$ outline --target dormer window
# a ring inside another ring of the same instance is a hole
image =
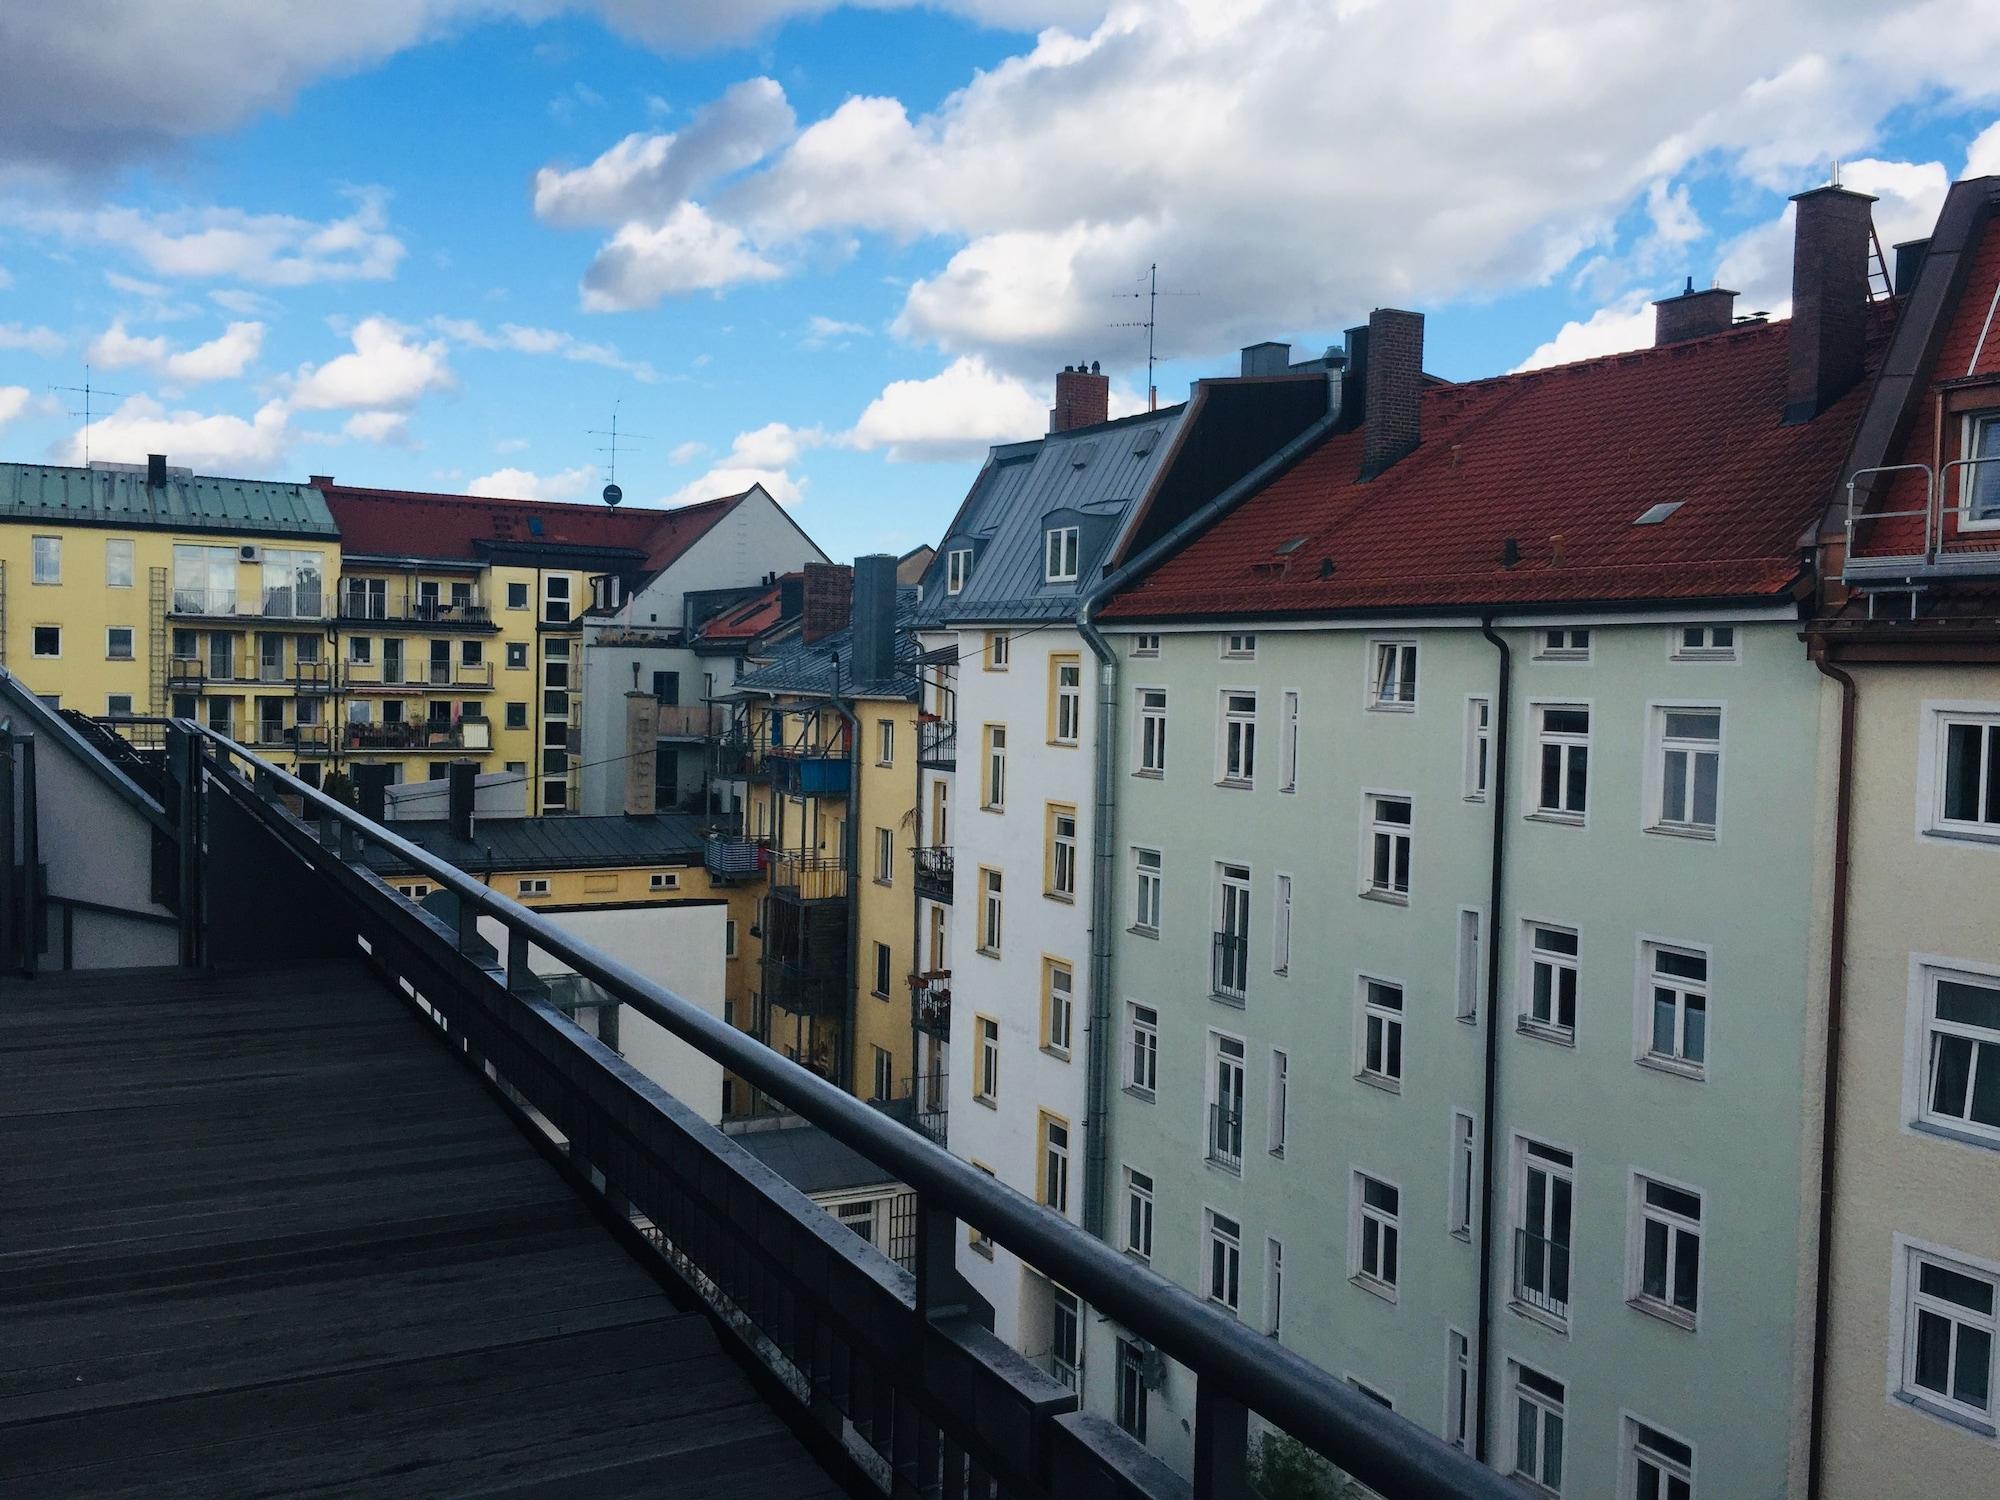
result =
[[[1049,528],[1045,534],[1045,581],[1050,583],[1073,582],[1078,578],[1080,530],[1077,526]]]
[[[2000,527],[2000,410],[1971,414],[1966,418],[1963,475],[1960,497],[1960,525],[1968,527]]]
[[[951,550],[947,555],[947,594],[955,596],[962,592],[968,580],[972,561],[972,553],[970,549]]]

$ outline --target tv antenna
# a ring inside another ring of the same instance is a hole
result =
[[[1145,320],[1114,323],[1108,326],[1116,328],[1145,328],[1147,335],[1147,376],[1149,410],[1157,410],[1157,389],[1154,379],[1156,360],[1155,344],[1156,306],[1159,297],[1196,296],[1199,292],[1185,291],[1160,291],[1157,285],[1157,262],[1149,265],[1147,290],[1113,294],[1119,297],[1146,298],[1147,314]]]
[[[608,429],[587,429],[588,435],[608,437],[608,444],[599,446],[596,451],[608,454],[606,470],[607,482],[600,496],[608,506],[616,507],[623,500],[623,492],[615,481],[617,456],[620,437],[618,422],[619,407],[623,402],[615,399]],[[629,446],[635,439],[644,439],[646,435],[627,432],[624,436]]]
[[[69,415],[82,418],[83,426],[81,435],[83,464],[86,469],[90,464],[89,448],[92,417],[93,395],[119,397],[122,393],[95,388],[92,383],[90,364],[86,362],[84,368],[84,384],[76,387],[50,386],[50,391],[83,395],[83,405],[81,410],[70,410]]]

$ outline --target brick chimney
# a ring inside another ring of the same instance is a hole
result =
[[[1852,387],[1863,372],[1871,231],[1870,196],[1829,185],[1794,196],[1795,228],[1792,313],[1789,328],[1789,377],[1784,421],[1789,424],[1812,420]]]
[[[1419,445],[1424,318],[1421,313],[1379,308],[1370,312],[1366,345],[1363,403],[1363,450],[1360,480],[1372,480]]]
[[[1073,366],[1067,366],[1057,375],[1055,403],[1050,412],[1049,431],[1055,433],[1108,421],[1109,377],[1101,374],[1095,361],[1086,368],[1081,362]]]
[[[651,693],[633,690],[626,692],[623,811],[627,817],[648,817],[657,812],[655,768],[658,740],[658,702]]]
[[[1690,277],[1682,294],[1653,302],[1656,314],[1655,343],[1657,347],[1725,332],[1734,326],[1734,301],[1739,293],[1718,287],[1696,290]]]
[[[804,580],[801,637],[803,642],[809,644],[845,629],[849,621],[852,590],[852,574],[850,568],[835,564],[807,563],[804,569]]]
[[[896,558],[887,554],[874,554],[858,557],[854,562],[852,677],[857,682],[870,683],[882,681],[893,675],[895,651],[895,620],[897,596]]]

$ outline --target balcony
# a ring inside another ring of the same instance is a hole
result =
[[[1226,931],[1214,933],[1212,959],[1212,994],[1216,999],[1238,1006],[1244,1005],[1247,999],[1248,935]]]
[[[288,725],[278,721],[260,719],[253,728],[251,743],[259,748],[272,748],[298,753],[325,754],[328,749],[331,737],[329,727],[323,724],[305,725]]]
[[[911,1102],[911,1123],[913,1127],[939,1146],[946,1146],[948,1117],[948,1071],[942,1068],[934,1072],[918,1075],[907,1081],[907,1094]]]
[[[176,617],[271,622],[321,622],[327,619],[326,598],[320,588],[276,588],[247,592],[235,589],[210,589],[175,586],[171,592],[169,614]]]
[[[325,692],[331,689],[332,672],[326,661],[297,662],[288,673],[281,663],[240,661],[232,651],[226,659],[192,656],[173,656],[168,661],[167,684],[170,692],[202,692],[214,687],[239,688],[276,687],[295,693]]]
[[[763,765],[775,793],[793,797],[846,798],[851,790],[852,769],[844,749],[832,747],[803,748],[795,747],[770,747],[763,752]]]
[[[1848,479],[1842,581],[1851,585],[1904,590],[1929,581],[2000,578],[2000,457],[1955,459],[1934,470],[1929,464],[1915,463],[1860,470]]]
[[[919,897],[947,904],[953,901],[954,861],[952,846],[918,846],[913,849],[916,893]]]
[[[726,718],[726,712],[718,706],[703,704],[660,704],[657,708],[656,734],[662,738],[696,740],[708,740],[721,734]]]
[[[1570,1284],[1570,1245],[1565,1241],[1545,1237],[1518,1227],[1514,1232],[1513,1298],[1516,1302],[1558,1322],[1567,1322]]]
[[[918,764],[926,769],[955,770],[957,725],[955,720],[920,720],[918,727]]]
[[[433,750],[457,750],[467,748],[468,737],[463,724],[417,722],[393,724],[348,724],[344,728],[340,741],[345,748],[358,752],[413,752]],[[488,736],[479,736],[481,742],[471,748],[486,749]]]
[[[843,857],[836,855],[824,855],[791,850],[776,850],[767,852],[766,863],[773,893],[795,902],[810,904],[845,900],[848,892],[849,880]]]
[[[766,851],[762,842],[745,837],[722,834],[709,834],[704,841],[704,868],[712,879],[732,882],[756,879],[763,873]]]
[[[1242,1165],[1244,1132],[1241,1106],[1224,1103],[1211,1103],[1208,1107],[1207,1160],[1231,1172],[1240,1173]]]
[[[945,1042],[949,1042],[951,1021],[951,972],[946,970],[911,974],[910,978],[912,990],[912,1021],[916,1030]]]
[[[767,1006],[776,1006],[794,1015],[812,1018],[840,1018],[846,1014],[848,998],[845,968],[789,962],[766,955],[763,962],[763,1000]]]
[[[359,580],[342,579],[338,596],[339,620],[349,623],[398,623],[442,627],[464,626],[491,627],[491,609],[476,589],[455,591],[445,596],[433,591],[401,589],[368,590]]]

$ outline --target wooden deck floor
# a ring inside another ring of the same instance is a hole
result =
[[[678,1311],[483,1091],[364,970],[357,967],[211,976],[155,974],[0,981],[0,1494],[41,1497],[281,1494],[800,1497],[843,1493],[753,1389],[703,1317]]]

